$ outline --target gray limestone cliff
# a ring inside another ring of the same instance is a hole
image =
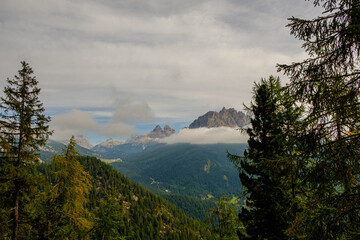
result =
[[[220,112],[212,111],[210,111],[200,117],[191,123],[189,127],[190,129],[195,128],[208,127],[206,128],[225,127],[230,127],[234,128],[241,127],[248,125],[250,122],[250,118],[244,113],[240,111],[237,111],[233,108],[226,109],[225,106]]]

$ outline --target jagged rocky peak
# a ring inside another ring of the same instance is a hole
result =
[[[162,126],[157,125],[147,136],[151,138],[161,138],[169,136],[175,133],[175,130],[170,127],[171,126],[165,125],[163,130],[161,127]]]
[[[244,113],[240,111],[237,111],[233,108],[226,109],[224,106],[220,112],[212,111],[210,111],[205,114],[201,116],[190,124],[189,128],[195,128],[206,127],[210,128],[219,127],[234,127],[232,128],[240,127],[244,126],[250,123],[250,118]]]
[[[152,132],[162,132],[163,131],[160,125],[157,125],[153,130]]]
[[[89,149],[93,148],[94,146],[82,135],[77,136],[75,138],[76,144],[84,148]]]
[[[134,144],[155,143],[159,142],[159,139],[169,136],[175,133],[176,131],[169,126],[167,125],[164,126],[164,130],[160,125],[157,125],[152,131],[145,135],[135,135],[127,139],[126,143]]]
[[[171,136],[170,135],[175,133],[176,131],[169,126],[170,125],[165,125],[164,127],[164,131],[167,136]]]

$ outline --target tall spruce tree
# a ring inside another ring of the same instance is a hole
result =
[[[246,205],[242,207],[239,217],[245,228],[246,234],[240,233],[242,239],[287,239],[286,231],[295,215],[297,210],[295,205],[296,199],[298,182],[294,176],[296,176],[298,167],[296,160],[295,141],[296,127],[302,112],[302,108],[295,106],[291,96],[287,94],[281,86],[279,78],[275,78],[271,76],[268,80],[262,79],[260,83],[256,83],[254,87],[253,103],[247,109],[251,116],[251,125],[246,131],[249,136],[248,144],[248,148],[244,153],[244,157],[228,154],[229,158],[238,166],[240,179],[242,184],[245,188]]]
[[[324,11],[322,15],[312,20],[308,20],[291,17],[289,26],[293,35],[304,42],[303,47],[310,57],[304,61],[287,65],[279,65],[278,68],[289,76],[291,81],[289,88],[298,101],[305,103],[308,107],[301,135],[304,139],[302,152],[303,158],[313,159],[306,169],[304,179],[310,190],[304,195],[305,203],[305,210],[294,223],[293,233],[308,239],[358,239],[360,235],[360,160],[360,93],[359,89],[360,77],[360,0],[315,0],[314,5],[323,7]]]
[[[27,204],[31,199],[36,191],[37,179],[35,175],[35,165],[39,159],[37,153],[40,146],[44,145],[50,134],[48,123],[51,119],[45,116],[43,105],[39,99],[40,88],[37,85],[38,83],[29,64],[21,61],[22,68],[13,80],[7,79],[8,84],[4,89],[4,95],[1,99],[0,104],[0,132],[1,163],[0,167],[1,181],[1,205],[7,208],[4,210],[9,217],[7,221],[11,224],[8,229],[12,229],[12,233],[1,233],[10,237],[13,239],[24,238],[28,235],[29,229],[27,225]],[[11,214],[6,209],[11,209]]]

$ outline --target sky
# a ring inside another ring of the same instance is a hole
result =
[[[158,124],[163,125],[167,124],[178,131],[208,111],[219,111],[223,107],[243,110],[243,105],[251,101],[253,83],[271,75],[280,76],[284,84],[288,79],[276,70],[276,64],[299,61],[307,57],[301,46],[301,42],[290,35],[290,31],[286,26],[289,17],[314,18],[319,14],[321,9],[313,7],[312,1],[286,0],[146,0],[0,0],[0,89],[4,88],[7,78],[13,78],[21,66],[20,62],[24,60],[32,67],[41,87],[40,98],[46,109],[46,114],[52,117],[50,127],[55,130],[54,139],[66,139],[73,135],[84,135],[94,144],[109,138],[124,139],[134,134],[142,134],[153,129]]]

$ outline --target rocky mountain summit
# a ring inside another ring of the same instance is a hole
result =
[[[167,137],[175,133],[175,130],[170,127],[171,126],[165,125],[163,130],[158,124],[147,136],[151,138],[162,138]]]
[[[99,153],[103,153],[107,151],[109,150],[107,149],[113,148],[119,145],[123,144],[123,142],[116,141],[111,138],[110,138],[106,140],[106,141],[96,145],[96,146],[91,149],[93,151]]]
[[[94,146],[82,135],[77,136],[75,138],[77,146],[78,145],[86,149],[92,149]],[[66,146],[68,143],[69,142],[65,142]]]
[[[135,144],[140,143],[157,142],[162,138],[167,137],[175,133],[176,131],[169,126],[167,125],[164,126],[164,129],[162,129],[160,125],[157,125],[152,131],[145,135],[136,135],[127,140],[126,143],[130,143]]]
[[[189,127],[190,129],[197,128],[205,127],[209,128],[222,127],[233,127],[231,128],[241,127],[246,125],[250,123],[250,118],[244,113],[240,111],[237,111],[233,108],[226,109],[225,106],[220,112],[212,111],[207,112],[207,113],[201,116],[190,124]]]
[[[99,144],[94,147],[98,146],[109,147],[113,147],[124,143],[119,141],[114,140],[111,138],[107,139],[106,141]]]

